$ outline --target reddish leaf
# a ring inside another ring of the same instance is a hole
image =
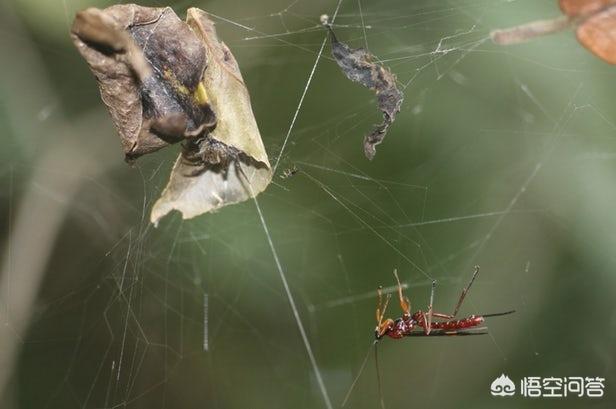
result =
[[[589,17],[578,27],[576,32],[579,42],[589,50],[603,60],[611,64],[616,64],[616,7],[612,6],[604,10]]]
[[[515,44],[527,41],[539,36],[557,32],[572,26],[575,27],[578,40],[584,47],[603,60],[611,64],[616,64],[616,0],[559,0],[559,5],[565,16],[550,20],[541,20],[506,29],[493,30],[490,35],[495,44],[506,45]]]
[[[559,5],[562,11],[567,15],[571,17],[578,17],[584,15],[586,15],[600,11],[603,8],[611,4],[615,4],[616,0],[560,0]]]

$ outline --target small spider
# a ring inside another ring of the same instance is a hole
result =
[[[208,170],[222,173],[224,178],[227,178],[230,165],[235,166],[236,173],[246,177],[241,167],[241,152],[235,148],[218,141],[208,136],[205,136],[186,140],[183,145],[182,158],[185,163],[197,168],[187,176],[198,176]]]
[[[295,175],[299,172],[299,170],[294,164],[293,166],[284,170],[280,176],[281,179],[286,179],[291,177]]]
[[[391,297],[389,294],[384,304],[382,302],[382,290],[379,286],[376,313],[377,324],[375,330],[375,337],[377,341],[386,335],[392,338],[397,339],[408,336],[453,335],[476,335],[483,334],[487,332],[472,332],[463,330],[474,328],[482,330],[486,328],[476,328],[484,322],[486,317],[491,317],[512,314],[514,310],[501,313],[491,314],[473,315],[459,319],[455,319],[460,308],[479,271],[480,267],[476,266],[472,277],[469,283],[463,290],[452,314],[433,312],[433,303],[436,281],[432,282],[430,301],[427,312],[419,310],[411,314],[411,304],[409,298],[403,295],[403,290],[396,270],[393,271],[397,282],[398,296],[403,315],[395,320],[390,318],[384,319],[387,306]],[[434,317],[442,320],[433,322]],[[418,330],[420,327],[424,331]]]

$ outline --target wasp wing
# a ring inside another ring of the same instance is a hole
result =
[[[414,331],[410,333],[405,335],[406,336],[424,337],[439,336],[456,336],[479,335],[483,335],[488,334],[487,327],[478,327],[476,328],[467,329],[463,330],[446,330],[438,329],[432,330],[427,336],[423,330]]]

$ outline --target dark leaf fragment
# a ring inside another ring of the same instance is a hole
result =
[[[396,114],[400,111],[400,107],[404,97],[403,93],[396,87],[396,76],[387,68],[373,62],[374,56],[363,48],[353,49],[346,44],[338,40],[330,25],[324,24],[330,35],[332,54],[345,76],[349,79],[375,91],[378,101],[378,106],[383,114],[383,122],[375,127],[364,139],[364,152],[367,158],[372,160],[376,152],[376,146],[382,142],[386,135],[388,129],[395,119]]]
[[[116,5],[103,10],[90,8],[77,13],[71,32],[75,45],[86,60],[98,81],[102,99],[108,107],[121,138],[127,160],[131,160],[187,138],[197,136],[215,125],[216,119],[211,107],[203,97],[203,88],[200,81],[207,64],[204,48],[187,24],[181,21],[171,8],[151,8],[134,5]]]

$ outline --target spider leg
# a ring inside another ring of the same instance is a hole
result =
[[[241,164],[239,156],[237,156],[231,159],[235,167],[236,173],[239,175],[237,176],[241,175],[246,183],[250,183],[247,176],[243,170],[241,166]]]
[[[184,174],[184,176],[191,177],[199,176],[209,169],[209,165],[203,159],[205,148],[204,146],[205,142],[205,138],[188,138],[182,144],[182,151],[181,160],[183,164],[194,168],[194,169]]]

